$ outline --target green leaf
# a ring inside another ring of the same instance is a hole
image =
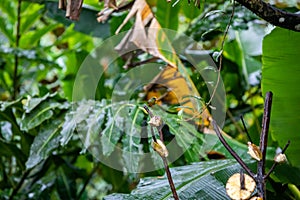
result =
[[[48,93],[42,97],[38,98],[32,98],[29,96],[27,96],[27,100],[25,101],[25,105],[23,107],[26,113],[29,113],[35,108],[42,102],[46,100],[50,95],[50,93]],[[53,96],[52,94],[51,96]]]
[[[25,105],[24,104],[24,108],[26,112],[24,112],[21,119],[19,117],[17,120],[20,125],[20,129],[26,131],[27,131],[36,127],[43,123],[44,121],[49,119],[54,115],[54,111],[56,108],[60,109],[64,109],[68,108],[68,103],[60,102],[59,102],[51,97],[55,97],[55,94],[50,95],[46,94],[44,97],[40,98],[28,98]]]
[[[16,2],[12,1],[4,1],[0,4],[1,12],[6,14],[9,21],[10,22],[15,22],[17,17],[16,16],[15,6]]]
[[[157,11],[155,14],[156,18],[161,26],[162,28],[166,28],[174,30],[177,30],[178,26],[178,22],[180,6],[179,5],[175,5],[174,8],[171,3],[169,3],[166,1],[157,1]]]
[[[13,35],[13,27],[11,26],[7,23],[6,24],[6,20],[5,20],[1,17],[3,19],[0,19],[0,30],[7,38],[11,43],[13,43],[15,39]]]
[[[71,174],[72,172],[74,173],[72,169],[64,167],[61,167],[57,170],[56,175],[56,180],[57,188],[59,195],[61,199],[76,199],[76,184],[75,180],[71,178],[73,174]]]
[[[31,28],[36,21],[40,19],[41,15],[41,11],[44,6],[44,5],[35,4],[26,2],[23,2],[22,4],[22,8],[24,8],[22,14],[22,18],[20,27],[20,31],[21,33],[25,33],[27,30]]]
[[[46,26],[37,30],[29,31],[22,35],[22,37],[20,39],[20,46],[29,47],[36,47],[37,45],[37,44],[43,36],[51,31],[59,25],[57,24],[53,24]]]
[[[124,137],[122,138],[123,148],[123,156],[125,167],[131,172],[138,172],[139,164],[140,161],[143,155],[142,150],[142,146],[140,143],[141,137],[140,132],[141,134],[140,126],[137,122],[138,116],[141,111],[138,107],[137,105],[136,107],[132,109],[131,113],[132,119],[132,121],[128,120],[125,121],[126,124],[124,129],[125,133]]]
[[[30,113],[26,114],[24,113],[21,119],[17,120],[20,125],[20,129],[24,131],[27,131],[36,127],[43,123],[46,120],[50,119],[53,115],[54,113],[52,109],[59,106],[59,103],[56,102],[52,103],[47,102],[43,102],[41,105]]]
[[[186,17],[190,19],[191,20],[195,18],[201,14],[204,7],[204,1],[201,2],[201,9],[200,9],[193,5],[193,3],[188,3],[188,1],[180,1],[179,3],[181,6],[181,8],[185,16]]]
[[[267,91],[273,91],[273,100],[271,116],[270,130],[273,140],[277,141],[280,147],[283,148],[287,141],[292,141],[286,152],[289,161],[293,166],[300,167],[300,160],[299,156],[300,148],[300,135],[298,132],[300,129],[300,109],[299,105],[300,99],[300,93],[298,92],[300,61],[299,63],[300,41],[300,33],[278,28],[276,28],[268,35],[263,39],[263,55],[262,84],[262,90],[264,95]]]
[[[107,121],[105,125],[105,128],[102,133],[101,141],[103,153],[103,155],[108,156],[113,152],[114,148],[118,141],[121,136],[121,132],[115,128],[115,120],[111,110],[110,108],[107,112]]]
[[[201,146],[201,144],[204,143],[203,134],[197,131],[196,126],[196,125],[190,123],[184,120],[180,119],[181,117],[175,114],[169,114],[159,109],[157,110],[153,110],[155,116],[156,115],[161,116],[164,121],[165,124],[168,125],[171,134],[175,135],[176,143],[179,144],[176,146],[172,145],[173,142],[167,145],[167,148],[171,148],[170,151],[172,151],[174,155],[175,153],[176,152],[185,152],[185,158],[189,163],[199,161],[199,154],[204,157],[204,155],[201,150],[200,152]],[[178,145],[179,145],[180,148],[178,148]]]
[[[70,140],[74,133],[76,126],[76,121],[74,120],[74,116],[72,112],[73,111],[69,112],[65,115],[65,121],[62,127],[61,136],[62,136],[60,140],[60,144],[63,146],[65,146]]]
[[[214,199],[230,199],[227,195],[225,189],[225,185],[229,177],[233,174],[239,172],[240,168],[239,164],[237,164],[235,160],[219,160],[215,161],[211,161],[201,162],[190,165],[179,167],[171,168],[171,172],[174,183],[178,194],[180,199],[197,199],[201,200]],[[142,199],[171,199],[172,195],[166,174],[163,178],[155,177],[148,177],[140,180],[140,182],[135,190],[132,191],[131,194],[115,194],[109,195],[104,198],[106,200],[115,199],[113,200]],[[256,161],[248,161],[247,163],[253,167],[253,163]]]
[[[26,163],[26,168],[29,169],[40,163],[41,161],[45,159],[50,155],[53,150],[59,146],[59,141],[61,137],[59,133],[63,124],[62,119],[55,119],[57,120],[52,120],[47,123],[44,124],[44,125],[39,132],[39,134],[35,137],[30,149],[30,155]]]

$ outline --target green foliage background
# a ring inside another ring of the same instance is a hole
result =
[[[168,199],[171,195],[167,180],[162,170],[140,174],[115,170],[96,160],[87,149],[96,144],[104,157],[118,159],[120,169],[138,170],[144,160],[117,151],[116,146],[134,152],[151,152],[151,157],[149,165],[162,166],[161,160],[149,145],[151,138],[146,141],[132,139],[118,128],[111,110],[116,106],[110,99],[114,85],[127,71],[122,67],[126,62],[119,58],[116,63],[99,82],[95,100],[85,100],[72,103],[73,87],[76,75],[86,56],[106,39],[112,36],[129,11],[121,11],[112,15],[105,23],[97,23],[96,14],[104,5],[91,0],[85,0],[79,22],[72,22],[64,17],[64,11],[57,9],[57,1],[35,0],[22,1],[20,23],[20,40],[17,46],[16,39],[18,18],[17,13],[17,1],[4,0],[0,5],[0,154],[0,199],[103,199]],[[297,89],[299,65],[299,33],[284,30],[277,28],[270,31],[265,22],[261,21],[243,7],[237,5],[233,22],[223,50],[223,64],[221,72],[226,91],[226,112],[227,116],[223,130],[229,135],[228,142],[239,155],[255,170],[257,164],[247,155],[246,138],[239,117],[243,115],[253,141],[258,145],[263,108],[263,95],[270,90],[274,92],[274,103],[272,111],[267,168],[270,168],[277,147],[283,147],[287,141],[291,139],[291,144],[287,152],[289,162],[278,167],[267,184],[268,196],[272,199],[299,199],[300,172],[299,145],[299,94]],[[228,199],[224,187],[227,180],[233,173],[239,172],[240,168],[220,143],[215,135],[207,135],[182,119],[180,113],[163,115],[159,109],[153,109],[162,116],[169,128],[169,138],[176,138],[176,150],[190,146],[182,156],[170,165],[175,184],[182,199],[194,198],[199,199]],[[232,8],[230,1],[220,1],[216,0],[202,1],[200,9],[182,0],[175,4],[169,4],[164,1],[148,1],[158,21],[163,28],[168,28],[187,35],[196,40],[204,51],[214,57],[220,48],[225,28],[228,23]],[[142,111],[143,99],[136,97],[130,103],[126,102],[120,111],[119,120],[123,122],[126,129],[138,134],[142,131],[134,126],[147,122],[148,116]],[[194,72],[185,58],[181,58],[185,75],[191,78],[206,103],[209,99],[209,93],[200,75]],[[226,156],[224,160],[212,160],[208,151],[212,150]],[[287,9],[296,10],[296,3],[289,2]],[[122,30],[129,30],[134,21],[130,21]],[[141,62],[150,55],[145,55],[135,59]],[[17,76],[14,76],[16,59],[18,59]],[[134,119],[131,124],[125,121],[128,117]],[[98,138],[99,131],[108,137]],[[170,151],[171,156],[180,152]],[[172,106],[165,108],[172,110]],[[85,136],[83,141],[81,132]]]

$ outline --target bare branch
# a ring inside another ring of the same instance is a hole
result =
[[[300,32],[300,14],[291,13],[277,8],[267,3],[262,0],[235,0],[263,19],[268,22],[276,26],[287,29],[295,31]]]

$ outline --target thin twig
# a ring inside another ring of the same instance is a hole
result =
[[[251,143],[253,143],[253,142],[247,129],[246,126],[243,116],[241,114],[240,118],[242,122],[244,128],[244,132],[245,131],[248,138]]]
[[[84,183],[84,184],[76,198],[78,200],[80,199],[86,188],[86,187],[89,183],[94,174],[97,170],[99,166],[98,162],[95,167],[94,167],[92,171],[87,178]]]
[[[12,99],[15,100],[18,92],[18,69],[19,61],[18,52],[15,52],[14,59],[14,66],[13,83],[13,94]],[[18,0],[17,9],[17,16],[16,33],[16,37],[15,46],[18,51],[19,46],[19,42],[21,35],[20,35],[21,17],[21,6],[22,0]]]
[[[262,123],[262,130],[260,140],[260,150],[262,155],[262,159],[258,162],[257,169],[257,175],[256,179],[257,183],[258,195],[264,200],[266,199],[266,190],[265,177],[264,179],[265,173],[265,162],[267,145],[268,139],[268,134],[270,121],[272,102],[272,92],[267,92],[266,95],[264,106],[264,111]]]
[[[224,49],[225,41],[226,38],[230,27],[234,16],[235,10],[235,0],[233,1],[233,5],[232,12],[225,30],[222,41],[221,46],[219,58],[219,66],[217,70],[218,71],[218,75],[216,83],[210,98],[203,110],[202,112],[205,112],[203,111],[208,108],[206,107],[212,102],[213,98],[214,97],[219,84],[220,80],[222,65],[223,49]]]
[[[22,176],[20,181],[19,181],[17,185],[13,190],[9,198],[9,200],[13,200],[15,195],[16,195],[23,184],[25,180],[28,176],[31,170],[32,169],[29,169],[25,171]]]
[[[264,179],[267,179],[278,164],[278,162],[274,162],[272,166],[268,172],[264,177]],[[290,144],[290,141],[288,141],[281,153],[284,154],[284,153]]]
[[[219,139],[223,145],[228,151],[236,160],[242,167],[251,177],[255,179],[255,175],[249,168],[245,163],[236,153],[229,145],[224,138],[221,133],[217,124],[215,120],[212,120],[212,123],[215,131]]]

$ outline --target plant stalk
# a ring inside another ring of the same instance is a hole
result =
[[[160,155],[163,161],[164,165],[164,166],[168,180],[173,196],[175,200],[179,200],[178,194],[177,194],[176,190],[172,177],[168,164],[167,158]],[[163,143],[163,136],[161,127],[156,127],[158,132],[159,132],[160,136],[160,139]],[[150,110],[145,104],[144,107],[144,108],[148,113],[151,118],[154,116],[152,112]],[[153,140],[156,142],[156,138],[153,131],[153,127],[151,125],[151,131]]]
[[[19,61],[18,52],[15,52],[14,59],[15,62],[14,63],[13,86],[13,94],[12,99],[15,100],[18,93],[18,81],[19,83],[18,76],[18,69]],[[21,17],[21,6],[22,0],[18,0],[17,9],[17,16],[16,33],[16,37],[15,46],[18,51],[19,46],[19,42],[21,35],[20,35]]]
[[[266,200],[266,193],[265,174],[265,162],[267,146],[268,138],[268,134],[270,121],[272,102],[272,96],[273,96],[272,92],[267,92],[264,107],[264,111],[262,123],[262,130],[260,140],[260,150],[262,154],[262,158],[258,163],[257,172],[257,176],[256,180],[257,184],[258,194],[263,200]]]

